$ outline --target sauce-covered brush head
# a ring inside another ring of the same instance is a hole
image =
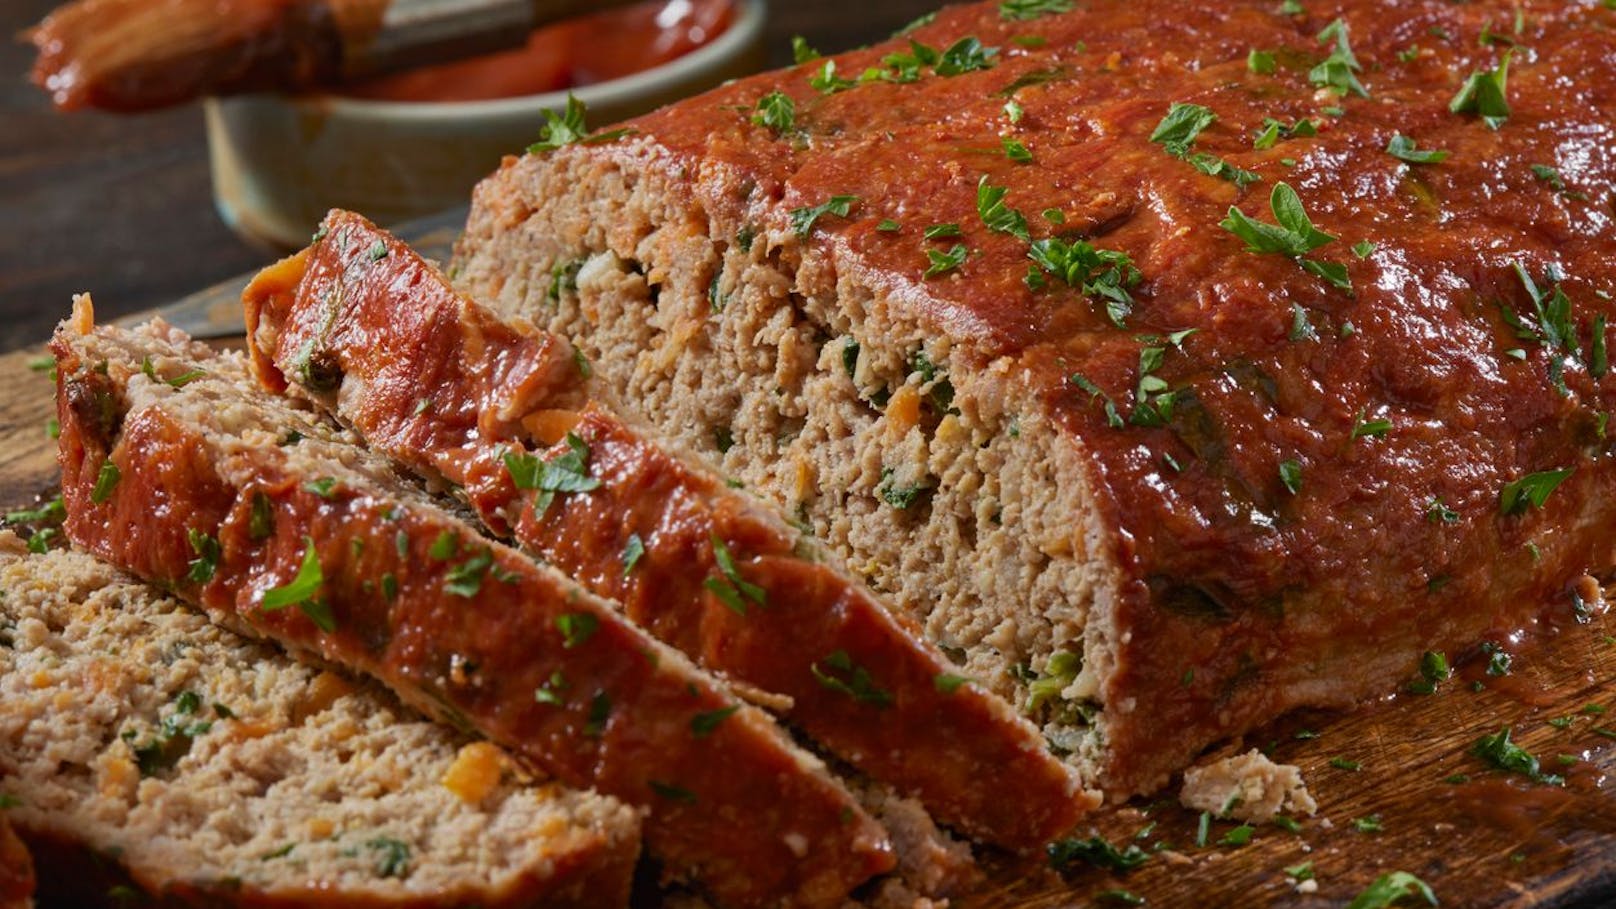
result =
[[[622,0],[384,0],[76,0],[57,9],[26,35],[39,51],[30,77],[65,111],[89,107],[128,112],[171,106],[203,96],[270,90],[301,90],[350,78],[519,45],[534,26],[583,12],[624,4]]]

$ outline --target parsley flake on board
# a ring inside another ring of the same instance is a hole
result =
[[[1394,871],[1379,877],[1349,903],[1346,909],[1386,909],[1406,899],[1419,899],[1431,906],[1439,905],[1438,900],[1430,887],[1416,876],[1402,871]]]
[[[258,608],[265,612],[272,612],[294,605],[321,630],[328,633],[335,632],[336,625],[328,606],[315,598],[324,582],[322,569],[312,537],[305,536],[305,550],[297,573],[289,583],[263,591]]]
[[[1449,104],[1449,111],[1458,114],[1475,114],[1491,129],[1496,130],[1512,115],[1507,99],[1507,83],[1508,69],[1513,51],[1509,50],[1503,54],[1498,66],[1491,70],[1477,70],[1472,73]]]
[[[833,215],[844,218],[848,217],[853,205],[860,201],[859,197],[851,195],[836,195],[821,205],[804,207],[791,210],[789,214],[791,227],[799,238],[808,239],[816,222],[825,215]]]
[[[631,132],[628,128],[588,133],[585,123],[586,106],[569,92],[564,111],[560,116],[550,110],[544,110],[542,114],[546,121],[540,132],[540,139],[526,148],[529,154],[551,151],[567,145],[580,144],[597,144],[613,141]]]
[[[1276,184],[1270,195],[1270,207],[1277,223],[1271,224],[1246,216],[1238,207],[1231,206],[1226,219],[1218,225],[1245,242],[1248,251],[1260,254],[1280,254],[1293,258],[1306,270],[1324,279],[1333,286],[1352,292],[1345,265],[1304,258],[1307,254],[1320,247],[1337,240],[1335,236],[1319,230],[1313,225],[1296,193],[1288,184],[1281,182]]]
[[[1097,835],[1084,839],[1072,837],[1051,842],[1045,849],[1050,866],[1056,870],[1063,870],[1080,861],[1096,867],[1120,873],[1131,871],[1147,862],[1150,855],[1136,845],[1131,844],[1120,850],[1102,836]]]
[[[1542,773],[1537,758],[1511,741],[1511,728],[1505,725],[1498,733],[1484,736],[1471,747],[1470,753],[1500,770],[1525,776],[1534,782],[1557,786],[1565,785],[1562,776]]]

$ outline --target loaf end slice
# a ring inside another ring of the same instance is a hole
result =
[[[499,750],[418,717],[374,684],[357,684],[218,627],[180,602],[80,552],[28,555],[14,534],[0,533],[0,703],[0,796],[10,805],[5,817],[52,853],[70,846],[118,867],[143,891],[190,904],[224,900],[233,905],[424,907],[451,904],[509,907],[626,905],[639,847],[639,816],[616,799],[531,779]],[[47,880],[47,891],[60,895],[74,880]]]
[[[86,317],[57,335],[66,530],[76,543],[200,603],[215,617],[378,678],[415,706],[488,737],[567,783],[593,787],[646,810],[646,846],[670,877],[691,879],[729,906],[832,906],[859,883],[894,863],[885,833],[815,758],[793,745],[772,720],[563,575],[479,534],[325,420],[255,388],[239,355],[211,356],[161,324],[136,333],[90,326]]]

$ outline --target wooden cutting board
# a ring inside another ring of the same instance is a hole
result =
[[[1148,858],[1134,870],[1118,873],[1081,862],[1061,875],[1042,863],[986,854],[988,878],[977,892],[955,899],[955,909],[1042,909],[1086,905],[1126,905],[1139,898],[1151,906],[1344,906],[1383,873],[1409,871],[1430,885],[1444,907],[1595,907],[1616,905],[1616,785],[1607,781],[1616,768],[1616,618],[1599,613],[1583,624],[1567,610],[1552,614],[1512,643],[1507,628],[1494,637],[1511,657],[1507,675],[1488,674],[1485,654],[1463,661],[1433,695],[1404,692],[1354,712],[1292,716],[1224,752],[1256,747],[1301,768],[1320,809],[1315,817],[1298,817],[1299,832],[1272,824],[1256,825],[1243,845],[1239,822],[1210,819],[1200,845],[1201,816],[1176,806],[1171,794],[1104,811],[1082,835],[1102,835],[1119,850],[1136,845]],[[49,497],[56,478],[54,443],[46,434],[54,389],[38,348],[0,356],[0,508],[11,510]],[[237,297],[245,278],[199,293],[159,312],[189,330],[239,343],[240,319]],[[1470,752],[1479,739],[1505,729],[1550,772],[1566,779],[1557,786],[1498,771]],[[452,213],[400,231],[428,255],[445,258],[463,213]],[[1300,886],[1284,869],[1310,863],[1315,884]],[[1388,691],[1414,680],[1388,678]],[[1411,898],[1397,905],[1424,905]]]

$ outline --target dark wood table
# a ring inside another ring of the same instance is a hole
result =
[[[132,117],[95,113],[57,114],[25,77],[33,57],[31,44],[0,43],[0,353],[41,341],[69,308],[71,293],[93,291],[99,316],[109,318],[157,306],[275,259],[277,252],[248,245],[227,228],[213,208],[201,111],[197,106]],[[789,37],[800,33],[823,51],[842,50],[878,39],[939,4],[940,0],[770,0],[769,47],[773,63],[790,63]],[[0,6],[0,34],[17,35],[56,5],[56,0],[8,0]]]

